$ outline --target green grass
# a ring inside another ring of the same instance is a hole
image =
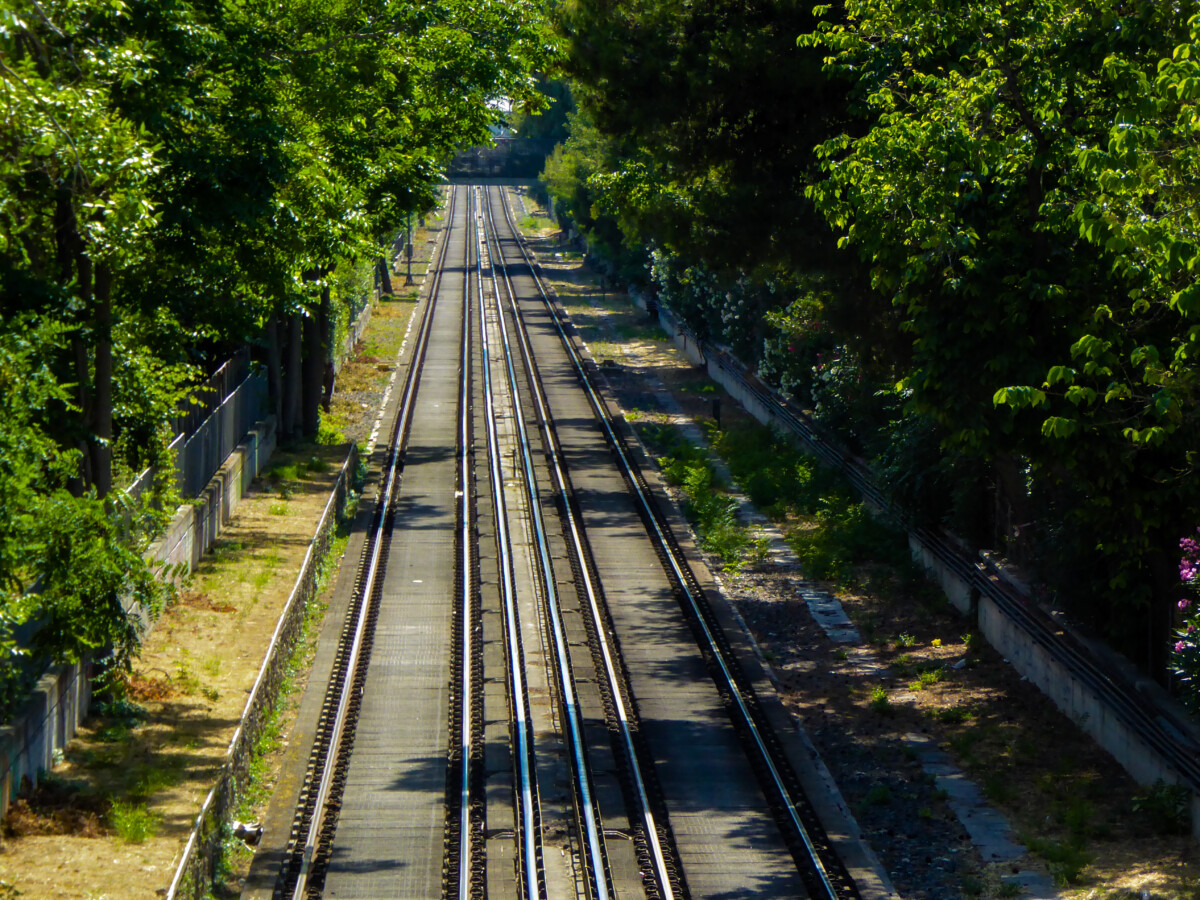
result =
[[[910,682],[908,686],[911,691],[920,691],[933,685],[941,680],[942,673],[939,668],[934,670],[927,670],[920,673],[915,681]]]
[[[275,465],[266,473],[266,477],[273,482],[281,482],[301,480],[304,476],[305,469],[301,463],[291,463]]]
[[[662,453],[658,460],[665,479],[682,490],[685,496],[684,511],[695,529],[701,548],[718,557],[727,571],[734,571],[746,563],[761,559],[768,550],[766,539],[755,539],[752,532],[737,520],[737,501],[727,493],[719,483],[707,451],[681,436],[675,429],[648,423],[638,427],[643,439],[654,449]]]
[[[131,798],[144,801],[160,791],[172,787],[180,782],[185,774],[185,765],[182,759],[176,756],[165,756],[157,753],[153,758],[154,762],[141,769],[130,773],[127,790]]]
[[[869,805],[885,805],[890,804],[893,798],[893,794],[889,786],[883,783],[876,783],[870,788],[865,797],[865,802]]]
[[[616,327],[617,335],[623,340],[640,340],[663,341],[668,339],[666,332],[656,323],[645,324],[631,323],[622,323]]]
[[[125,843],[139,844],[156,835],[160,822],[158,816],[149,811],[145,803],[128,802],[113,800],[109,812],[109,821],[119,840]]]
[[[1029,837],[1023,841],[1032,852],[1046,861],[1051,876],[1057,886],[1064,887],[1078,882],[1083,870],[1092,859],[1078,841],[1059,842],[1047,838]]]
[[[969,707],[963,706],[956,706],[938,710],[933,712],[932,717],[945,724],[954,725],[963,724],[973,716],[973,712]]]
[[[878,685],[873,688],[870,701],[870,706],[872,710],[881,713],[886,713],[891,712],[892,707],[889,695],[886,689],[882,685]]]

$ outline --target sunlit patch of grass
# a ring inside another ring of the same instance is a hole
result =
[[[598,362],[602,362],[608,360],[619,362],[623,360],[625,355],[620,345],[607,341],[596,341],[589,343],[589,347],[592,357]]]
[[[128,802],[113,800],[109,812],[109,822],[119,840],[126,843],[139,844],[156,835],[160,824],[160,818],[148,809],[144,802]]]
[[[144,800],[163,790],[173,787],[185,778],[185,766],[180,758],[159,753],[152,756],[144,766],[136,769],[129,773],[128,790],[130,797],[139,800]]]

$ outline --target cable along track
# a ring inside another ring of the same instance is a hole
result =
[[[504,194],[499,201],[514,245],[536,288],[571,362],[631,493],[635,496],[641,517],[693,631],[714,680],[725,701],[806,886],[813,897],[839,900],[861,897],[805,795],[798,778],[760,705],[666,520],[626,445],[611,423],[613,417],[593,380],[588,364],[579,353],[541,279],[539,271],[520,239]]]

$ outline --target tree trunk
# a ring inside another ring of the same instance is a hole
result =
[[[393,287],[390,279],[390,275],[386,261],[381,256],[376,263],[377,276],[382,294],[389,295],[393,295]]]
[[[283,411],[283,397],[281,363],[280,328],[278,315],[273,314],[268,317],[265,328],[267,343],[267,370],[268,390],[270,409],[275,416],[277,429],[282,433]]]
[[[80,453],[80,467],[78,473],[69,480],[68,488],[74,496],[82,496],[92,482],[92,462],[87,439],[85,435],[87,430],[86,411],[91,407],[90,385],[90,372],[86,345],[76,330],[71,337],[71,346],[76,382],[76,398],[80,411],[81,427],[76,446]]]
[[[112,450],[113,428],[112,383],[112,306],[111,294],[112,278],[111,269],[107,263],[100,263],[95,267],[96,339],[94,370],[93,425],[92,455],[93,465],[93,482],[100,497],[105,497],[112,489]]]
[[[304,321],[304,341],[305,347],[303,389],[303,431],[306,436],[315,437],[319,431],[320,412],[325,376],[325,365],[328,354],[326,350],[329,313],[329,287],[325,285],[322,289],[320,303],[316,314],[306,317]]]
[[[92,312],[93,300],[93,266],[79,233],[75,209],[69,192],[63,189],[57,197],[54,216],[57,264],[61,284],[66,287],[73,279],[77,285],[85,316]],[[94,451],[93,431],[95,423],[94,393],[92,389],[92,372],[86,344],[78,331],[73,331],[71,338],[72,361],[75,371],[78,412],[78,448],[80,452],[80,468],[77,476],[71,479],[69,489],[77,496],[81,496],[95,482],[97,461]],[[92,319],[98,326],[98,312]]]
[[[326,413],[330,412],[336,372],[334,365],[333,328],[330,288],[326,287],[322,293],[322,300],[319,310],[319,319],[324,361],[322,369],[322,387],[321,408]]]
[[[284,439],[291,439],[297,433],[301,407],[301,353],[302,317],[300,313],[294,313],[289,317],[288,328],[287,359],[284,374],[284,402],[281,432]]]

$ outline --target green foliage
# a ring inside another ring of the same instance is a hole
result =
[[[885,805],[890,804],[893,799],[893,793],[888,785],[884,783],[875,783],[868,791],[864,799],[868,805]]]
[[[943,673],[939,670],[930,670],[921,672],[916,680],[909,683],[908,688],[912,691],[920,691],[940,681]]]
[[[1050,874],[1056,885],[1064,887],[1078,883],[1083,870],[1091,860],[1091,856],[1079,842],[1073,841],[1062,843],[1047,838],[1031,837],[1024,841],[1031,851],[1045,860],[1048,866]]]
[[[614,149],[592,184],[626,218],[626,234],[643,244],[650,242],[693,261],[704,260],[714,269],[749,268],[803,255],[819,256],[823,248],[812,210],[802,195],[804,173],[814,166],[812,150],[842,113],[844,88],[822,76],[819,51],[797,47],[794,36],[812,29],[813,15],[806,5],[719,0],[701,5],[585,0],[557,8],[557,20],[566,45],[565,63],[579,107]]]
[[[727,570],[734,571],[749,560],[761,556],[765,549],[762,543],[752,538],[749,529],[738,522],[736,501],[717,486],[711,460],[706,451],[667,428],[650,425],[641,427],[642,436],[656,448],[669,454],[658,458],[665,480],[682,489],[685,497],[684,511],[695,528],[701,547],[707,552],[719,557]]]
[[[1197,503],[1194,448],[1198,437],[1190,295],[1194,202],[1194,116],[1186,89],[1195,25],[1176,6],[1093,4],[1069,0],[1029,0],[1008,6],[1000,17],[989,3],[960,3],[950,19],[935,2],[895,6],[866,0],[849,4],[800,43],[825,49],[829,73],[857,78],[864,128],[823,144],[826,178],[809,186],[808,195],[869,269],[873,289],[900,309],[911,348],[900,382],[910,411],[929,418],[942,432],[942,445],[988,461],[1020,458],[1027,463],[1031,488],[1008,476],[996,478],[1001,499],[1026,521],[1035,500],[1045,521],[1065,522],[1072,540],[1026,542],[1025,552],[1055,556],[1060,587],[1094,604],[1096,592],[1110,596],[1103,614],[1113,632],[1129,634],[1121,605],[1145,609],[1167,535]]]
[[[733,476],[754,504],[761,508],[781,506],[798,513],[811,513],[820,507],[822,497],[839,489],[837,480],[831,471],[819,465],[813,457],[800,451],[782,435],[764,426],[747,422],[713,434],[714,447],[726,462]]]
[[[788,536],[788,540],[809,577],[841,584],[851,584],[853,567],[869,560],[903,566],[908,564],[907,541],[899,529],[871,514],[862,502],[853,502],[844,494],[831,494],[824,499],[816,512],[816,527],[794,529]]]
[[[869,703],[870,707],[875,711],[881,713],[888,713],[892,711],[891,701],[887,690],[881,685],[877,685],[872,690],[871,697]]]
[[[141,623],[161,606],[165,589],[155,583],[140,553],[176,503],[168,448],[175,411],[200,375],[248,340],[269,343],[262,327],[284,316],[320,320],[321,357],[307,354],[309,365],[322,365],[370,294],[372,263],[409,213],[434,204],[438,167],[461,145],[487,141],[501,95],[532,111],[542,103],[532,78],[553,53],[538,6],[524,0],[445,0],[419,8],[393,0],[279,3],[134,0],[13,0],[0,11],[0,370],[0,653],[0,711],[6,714],[43,661],[103,656],[117,676],[136,650]],[[133,500],[120,489],[150,466],[158,476]],[[18,647],[13,635],[22,626],[35,637]]]
[[[937,720],[945,724],[952,725],[959,725],[964,723],[970,719],[973,714],[970,708],[965,706],[955,706],[942,709],[936,711],[935,716]]]
[[[1159,779],[1154,783],[1136,795],[1133,801],[1133,810],[1142,816],[1155,832],[1162,834],[1186,834],[1190,832],[1192,823],[1191,809],[1192,793],[1185,785],[1169,784]]]
[[[109,822],[120,840],[126,843],[135,844],[143,843],[156,834],[161,823],[160,818],[148,809],[145,803],[137,803],[114,800],[111,804],[108,816]]]

